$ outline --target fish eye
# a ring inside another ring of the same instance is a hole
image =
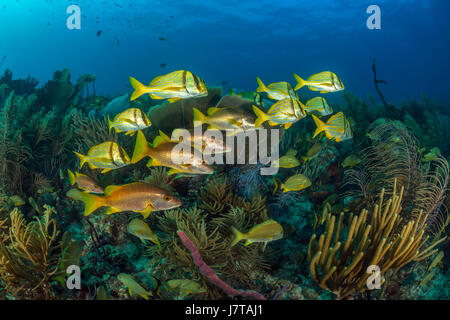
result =
[[[170,201],[171,200],[171,196],[165,195],[164,198],[165,201]]]

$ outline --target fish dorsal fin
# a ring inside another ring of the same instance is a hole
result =
[[[170,138],[160,130],[159,131],[160,135],[154,138],[153,143],[152,145],[154,149],[155,148],[162,144],[169,142],[171,142]]]
[[[285,155],[288,156],[295,156],[297,153],[298,152],[294,149],[289,149],[286,153]]]
[[[150,82],[149,86],[153,85],[157,82],[162,78],[162,76],[158,76],[156,77]]]
[[[219,110],[220,110],[220,108],[214,107],[210,107],[209,109],[208,107],[207,113],[209,116],[214,114],[215,113]]]
[[[165,133],[160,130],[159,129],[159,133],[162,138],[167,142],[170,142],[171,140],[171,138],[165,134]]]
[[[105,188],[104,195],[107,196],[108,196],[113,192],[119,189],[122,186],[116,185],[110,185]]]

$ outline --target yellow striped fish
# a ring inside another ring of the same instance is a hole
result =
[[[311,186],[311,182],[308,177],[302,174],[297,174],[290,177],[282,184],[281,185],[281,189],[283,189],[283,192],[295,191],[299,191]]]
[[[130,102],[138,98],[142,95],[148,93],[152,99],[168,99],[169,102],[173,102],[185,98],[208,96],[207,88],[204,82],[190,71],[182,70],[178,70],[165,75],[159,76],[153,79],[147,87],[132,77],[130,77],[130,82],[135,90],[130,97]]]
[[[297,95],[293,89],[290,83],[286,82],[279,82],[273,83],[267,86],[264,85],[264,84],[259,77],[256,77],[259,87],[257,88],[257,92],[266,92],[269,97],[270,98],[274,100],[282,100],[288,98],[295,99],[293,100],[298,100],[298,96]]]
[[[124,149],[119,146],[116,142],[105,142],[95,146],[94,146],[89,150],[87,155],[83,155],[76,152],[74,152],[80,159],[80,169],[82,168],[85,162],[88,162],[90,169],[105,169],[100,173],[105,173],[110,171],[130,164],[130,159]]]
[[[127,132],[124,134],[132,136],[139,130],[144,129],[152,125],[146,114],[141,110],[137,108],[130,108],[119,114],[114,117],[113,121],[111,121],[108,114],[108,120],[109,132],[113,128],[118,132]]]
[[[344,86],[342,82],[339,78],[335,73],[328,71],[318,73],[311,76],[306,80],[304,80],[296,74],[294,72],[294,77],[297,82],[296,88],[295,86],[295,91],[301,88],[306,85],[310,90],[315,91],[319,91],[322,93],[336,92],[339,91],[344,90]]]
[[[326,123],[322,122],[320,119],[313,115],[312,116],[316,124],[317,128],[314,134],[313,138],[323,131],[324,131],[327,138],[332,140],[334,139],[338,142],[350,139],[354,136],[352,130],[350,123],[343,113],[339,112],[328,119]]]
[[[274,166],[282,168],[293,168],[299,166],[300,164],[299,160],[295,157],[297,153],[297,151],[293,149],[291,149],[287,151],[285,155],[274,161]]]
[[[267,113],[265,113],[255,106],[253,106],[254,113],[257,117],[255,124],[255,128],[257,128],[266,121],[272,126],[280,125],[284,125],[287,130],[292,124],[306,116],[304,109],[304,107],[300,101],[289,98],[287,98],[277,102],[271,107]]]
[[[317,97],[310,100],[306,103],[304,108],[307,113],[323,116],[325,116],[329,115],[333,113],[333,111],[331,107],[324,98],[320,97]]]

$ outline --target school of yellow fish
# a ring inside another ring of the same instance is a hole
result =
[[[316,97],[303,104],[296,92],[306,85],[310,90],[327,93],[344,90],[344,85],[337,75],[332,72],[327,71],[310,76],[306,81],[294,74],[297,84],[294,89],[289,82],[275,82],[266,86],[258,76],[256,92],[246,92],[236,93],[230,90],[230,95],[236,95],[253,103],[254,116],[237,107],[210,107],[205,114],[197,108],[193,108],[193,124],[208,124],[208,129],[226,131],[227,135],[233,135],[240,131],[257,130],[265,121],[270,126],[283,126],[286,130],[299,120],[311,115],[317,127],[313,138],[324,132],[328,139],[339,142],[353,138],[351,124],[341,111],[333,115],[333,109],[323,97]],[[149,158],[147,166],[163,166],[170,169],[169,174],[212,174],[215,170],[203,160],[194,150],[212,150],[216,153],[224,153],[232,151],[219,139],[193,135],[187,141],[178,139],[183,128],[175,129],[170,137],[161,131],[151,144],[147,140],[143,131],[153,124],[145,112],[137,108],[130,108],[114,116],[113,121],[108,117],[109,131],[113,130],[131,136],[138,134],[131,159],[123,148],[115,142],[107,141],[90,148],[86,155],[74,152],[80,158],[80,171],[87,162],[90,169],[101,169],[101,174],[136,163],[145,158]],[[88,215],[100,208],[106,207],[106,215],[126,211],[141,213],[144,219],[153,211],[166,210],[182,206],[181,200],[168,191],[144,182],[137,182],[121,185],[110,185],[103,189],[98,182],[85,174],[68,170],[69,183],[78,188],[69,190],[67,195],[76,200],[84,201],[84,214]],[[153,99],[166,99],[170,103],[182,99],[208,96],[208,90],[204,81],[190,71],[180,70],[154,78],[147,87],[131,76],[129,81],[134,89],[129,101],[135,100],[146,93]],[[283,228],[278,222],[270,219],[253,227],[246,234],[232,227],[234,237],[230,246],[236,245],[241,240],[246,240],[245,245],[253,243],[264,243],[264,249],[268,242],[283,238]],[[144,242],[148,241],[159,246],[158,238],[145,221],[137,218],[130,221],[127,227],[129,233]],[[286,192],[303,190],[311,185],[311,181],[304,174],[295,174],[282,183],[275,182],[276,188]],[[189,279],[177,279],[165,284],[165,289],[176,288],[184,295],[205,291],[198,284]],[[122,273],[117,277],[130,291],[146,299],[153,293],[140,286],[132,276]],[[278,168],[294,168],[300,165],[296,150],[292,149],[274,162]],[[302,160],[309,161],[321,152],[321,143],[317,141]],[[186,144],[193,148],[191,153],[174,152],[174,148],[180,144]],[[262,92],[275,102],[268,111],[264,111],[264,102]],[[359,158],[346,158],[345,166],[352,166],[358,163]],[[326,122],[319,118],[331,115]]]

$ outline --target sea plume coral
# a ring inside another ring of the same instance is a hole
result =
[[[314,280],[319,286],[336,294],[340,299],[366,290],[366,281],[371,274],[367,272],[369,266],[378,266],[382,276],[390,269],[399,270],[412,261],[421,261],[436,253],[437,249],[433,250],[437,245],[443,242],[445,238],[439,239],[429,243],[430,236],[426,235],[427,223],[430,215],[421,210],[415,218],[402,218],[402,201],[404,193],[404,187],[398,193],[395,179],[392,188],[392,194],[389,200],[385,200],[385,189],[382,190],[379,196],[379,200],[371,210],[363,209],[359,215],[351,214],[347,223],[344,222],[344,216],[342,212],[336,225],[336,216],[327,213],[325,231],[319,238],[314,234],[311,238],[308,250],[308,257],[310,261],[310,270]]]

